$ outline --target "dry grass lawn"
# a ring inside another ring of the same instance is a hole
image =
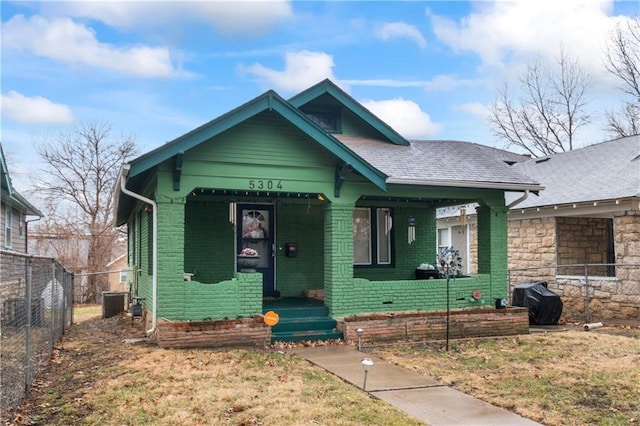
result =
[[[166,350],[149,343],[127,344],[122,339],[145,336],[138,318],[132,327],[131,318],[117,317],[101,320],[101,308],[87,307],[75,311],[75,323],[55,347],[50,367],[37,380],[28,398],[13,416],[11,423],[21,425],[237,425],[310,425],[314,424],[351,425],[417,425],[421,423],[385,403],[374,398],[301,359],[272,350],[246,349],[212,350]]]
[[[122,339],[145,336],[140,322],[121,317],[102,320],[100,307],[83,307],[75,312],[76,322],[55,347],[50,367],[36,380],[31,395],[13,415],[9,424],[24,425],[131,425],[136,424],[183,425],[409,425],[421,423],[303,360],[271,349],[187,350],[167,350],[150,343],[125,344]],[[592,331],[566,331],[497,339],[452,341],[449,352],[434,344],[397,344],[367,349],[390,361],[438,379],[443,383],[546,425],[582,425],[591,424],[630,425],[640,423],[640,327],[618,328],[607,327]]]
[[[574,327],[574,330],[533,334],[507,338],[452,341],[449,352],[433,345],[396,345],[375,349],[375,354],[397,364],[435,378],[461,391],[546,425],[627,425],[640,424],[640,327],[609,327],[587,332]]]

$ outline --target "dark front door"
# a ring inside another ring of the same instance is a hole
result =
[[[263,293],[266,295],[272,294],[275,289],[275,258],[274,254],[275,240],[274,213],[274,206],[269,204],[238,204],[237,209],[236,233],[237,237],[237,251],[239,253],[244,248],[248,247],[257,250],[260,260],[256,270],[263,274]]]

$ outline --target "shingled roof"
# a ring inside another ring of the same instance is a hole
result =
[[[533,159],[512,165],[514,170],[541,183],[546,188],[537,196],[531,196],[517,206],[517,208],[526,208],[619,199],[633,197],[640,197],[640,135],[603,142],[567,152],[555,154],[546,157]]]
[[[432,140],[426,141],[413,140],[409,146],[399,146],[372,139],[343,135],[333,135],[370,164],[388,176],[387,183],[418,184],[466,187],[488,187],[496,189],[513,190],[529,189],[535,191],[542,189],[536,180],[514,169],[509,164],[527,158],[516,154],[506,156],[504,151],[469,142]]]

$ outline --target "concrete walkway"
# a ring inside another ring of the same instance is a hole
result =
[[[288,352],[299,356],[362,389],[364,382],[364,370],[361,361],[365,358],[373,359],[374,364],[367,376],[366,391],[378,398],[433,426],[441,425],[445,426],[456,425],[472,426],[489,425],[530,426],[539,424],[498,407],[492,405],[443,385],[431,378],[423,376],[362,352],[349,345],[331,346],[289,349]]]

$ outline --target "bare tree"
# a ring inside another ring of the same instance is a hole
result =
[[[103,123],[92,122],[80,126],[55,138],[38,142],[35,147],[46,165],[45,173],[46,179],[40,179],[39,186],[42,192],[57,201],[57,208],[52,212],[58,225],[74,232],[78,240],[88,239],[86,268],[89,273],[104,271],[105,266],[110,260],[112,246],[117,236],[113,227],[113,188],[121,164],[136,152],[135,143],[131,137],[111,138],[111,126]],[[91,274],[87,281],[86,300],[99,301],[99,278]]]
[[[640,134],[640,16],[633,20],[629,20],[625,26],[618,24],[608,40],[605,58],[605,68],[612,74],[618,78],[621,84],[620,90],[629,97],[619,112],[607,112],[607,130],[615,136],[622,137]]]
[[[564,51],[560,53],[557,72],[545,66],[538,57],[528,64],[526,71],[519,79],[519,98],[514,101],[507,85],[499,91],[498,96],[490,107],[489,124],[493,135],[506,142],[507,147],[514,145],[523,149],[535,157],[548,155],[554,153],[572,150],[574,146],[574,138],[578,130],[592,121],[586,110],[587,100],[586,96],[591,84],[591,77],[580,65],[577,60],[570,58]]]

